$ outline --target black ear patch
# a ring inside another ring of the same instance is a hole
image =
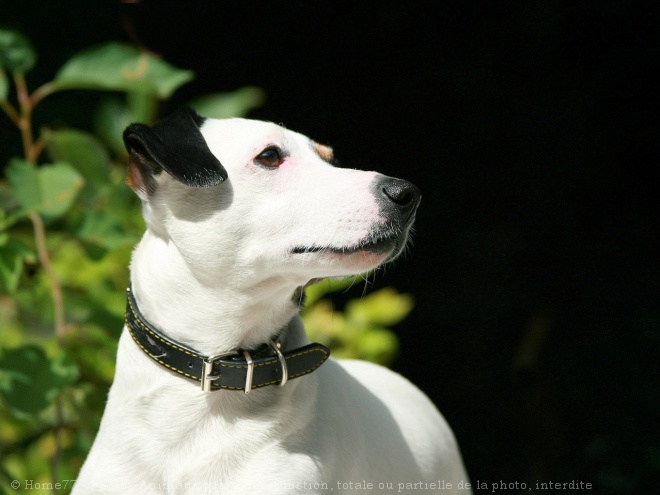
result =
[[[183,108],[150,127],[143,124],[133,124],[127,127],[123,134],[124,143],[128,152],[132,167],[136,166],[141,174],[151,173],[157,174],[164,170],[175,179],[189,186],[196,187],[210,187],[218,184],[227,179],[227,172],[217,158],[213,155],[200,132],[200,128],[205,119],[189,108]],[[154,182],[143,176],[142,181],[150,193],[148,184]]]

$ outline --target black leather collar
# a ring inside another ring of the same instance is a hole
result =
[[[314,343],[282,353],[277,342],[272,341],[253,351],[234,350],[214,356],[205,356],[190,348],[167,337],[151,325],[139,311],[133,292],[129,286],[126,316],[126,324],[131,336],[140,348],[151,358],[163,366],[189,379],[201,383],[203,391],[230,390],[242,390],[247,394],[252,389],[273,385],[284,386],[288,380],[300,377],[310,373],[322,365],[329,356],[330,352],[328,348],[318,343]]]

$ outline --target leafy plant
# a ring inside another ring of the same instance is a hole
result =
[[[74,480],[94,439],[114,372],[116,345],[123,323],[130,252],[144,230],[138,199],[124,184],[126,154],[120,137],[123,129],[130,121],[154,122],[163,103],[195,75],[125,44],[110,43],[84,50],[66,62],[52,80],[30,92],[25,76],[34,66],[38,56],[27,38],[15,31],[0,29],[0,108],[15,125],[23,146],[23,156],[9,159],[0,190],[0,492],[12,492],[11,480],[31,480],[45,492],[66,480]],[[329,282],[308,289],[309,303],[304,316],[312,337],[331,345],[336,355],[391,362],[397,346],[396,337],[386,328],[404,317],[413,305],[410,297],[385,289],[347,305],[345,312],[334,311],[322,295],[345,287],[347,283]],[[55,92],[91,90],[106,94],[92,113],[95,131],[46,126],[35,131],[32,120],[34,109]],[[263,93],[259,88],[249,87],[230,92],[203,96],[189,103],[205,116],[220,118],[243,115],[263,102]],[[63,491],[70,491],[71,483],[62,483]]]
[[[396,357],[399,342],[394,332],[388,328],[395,325],[405,318],[415,305],[410,294],[401,294],[391,287],[386,287],[360,298],[349,299],[343,311],[335,310],[330,299],[324,298],[327,294],[348,289],[355,285],[359,285],[363,280],[362,275],[344,280],[326,280],[306,289],[306,304],[302,315],[309,338],[327,345],[331,348],[334,357],[345,359],[362,359],[389,366]]]

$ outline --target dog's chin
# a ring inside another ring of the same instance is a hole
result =
[[[376,240],[370,240],[350,246],[343,247],[329,246],[297,246],[290,251],[295,255],[307,255],[322,258],[346,272],[344,276],[349,276],[371,270],[397,257],[400,253],[405,242],[401,242],[396,238],[385,238]]]

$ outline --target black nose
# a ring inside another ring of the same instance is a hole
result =
[[[396,178],[386,177],[379,183],[382,198],[385,202],[384,207],[397,209],[404,221],[409,220],[416,210],[421,199],[421,194],[418,188],[410,182]]]

